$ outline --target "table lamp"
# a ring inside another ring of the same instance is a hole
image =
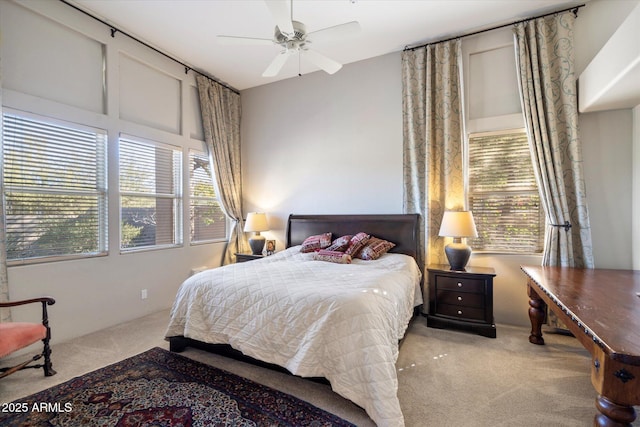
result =
[[[438,236],[453,237],[453,242],[445,245],[445,252],[451,268],[451,270],[460,271],[465,271],[465,267],[471,255],[471,249],[467,244],[462,242],[462,238],[471,237],[477,237],[477,232],[472,213],[471,211],[445,211]]]
[[[260,232],[268,230],[268,225],[266,215],[265,213],[256,212],[248,213],[245,224],[244,229],[245,232],[255,232],[255,235],[248,239],[253,255],[261,255],[265,244],[265,237],[260,235]]]

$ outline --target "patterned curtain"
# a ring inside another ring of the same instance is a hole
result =
[[[444,252],[444,239],[438,236],[444,210],[464,209],[463,150],[463,120],[461,78],[461,42],[459,39],[402,52],[403,141],[403,165],[404,209],[406,213],[421,213],[421,246],[426,252],[421,256],[426,264],[447,264]]]
[[[0,176],[0,302],[5,302],[9,300],[8,274],[7,275],[6,258],[7,254],[6,247],[6,237],[4,211],[4,193],[2,176]],[[2,308],[0,311],[0,322],[7,322],[11,320],[11,314],[9,308]],[[0,175],[2,172],[2,153],[3,149],[2,138],[2,116],[0,113]],[[0,88],[2,87],[2,65],[0,61]],[[0,110],[2,103],[2,91],[0,90]]]
[[[590,226],[585,187],[583,176],[581,147],[578,137],[577,91],[574,64],[573,30],[576,17],[571,11],[516,24],[514,28],[517,65],[522,105],[532,153],[533,162],[547,220],[543,265],[594,268]],[[569,223],[571,228],[560,226]]]
[[[224,212],[232,221],[229,239],[224,256],[223,265],[235,262],[235,253],[249,251],[248,241],[243,231],[244,226],[242,206],[241,156],[240,147],[240,124],[241,112],[240,95],[199,74],[196,78],[198,87],[205,140],[215,178],[216,192]]]

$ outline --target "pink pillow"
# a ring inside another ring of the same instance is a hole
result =
[[[314,254],[314,260],[317,260],[330,262],[344,264],[350,264],[352,260],[351,256],[342,252],[336,251],[331,251],[326,249],[324,250],[320,250]]]
[[[353,257],[357,256],[358,252],[362,249],[369,239],[370,237],[369,235],[363,232],[359,232],[350,239],[349,247],[345,251],[345,253]]]
[[[332,233],[322,233],[324,234],[310,236],[305,239],[302,244],[301,252],[306,253],[315,251],[326,248],[331,245],[331,241]]]
[[[326,248],[326,250],[343,252],[348,248],[352,235],[344,235],[334,240],[330,246]]]
[[[391,249],[396,246],[394,243],[372,236],[356,256],[359,258],[365,260],[373,260],[377,259]]]

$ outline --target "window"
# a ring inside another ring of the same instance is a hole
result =
[[[181,213],[182,209],[181,177],[182,153],[180,148],[157,143],[120,137],[120,213],[121,217],[120,246],[123,251],[145,248],[155,248],[181,245],[182,241]]]
[[[3,170],[7,251],[7,260],[14,262],[29,262],[100,255],[107,253],[107,199],[106,176],[106,133],[103,131],[29,115],[25,113],[4,113],[3,118]]]
[[[190,172],[190,212],[191,234],[191,242],[196,243],[220,240],[226,240],[226,217],[221,208],[215,194],[209,159],[205,154],[191,151],[189,156]]]
[[[469,208],[473,213],[478,231],[478,238],[470,239],[470,244],[475,250],[502,251],[525,253],[542,253],[544,237],[544,215],[534,174],[526,133],[522,130],[476,134],[470,135],[468,145],[469,160],[468,177],[469,183],[468,192]]]

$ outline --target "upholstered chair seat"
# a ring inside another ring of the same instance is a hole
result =
[[[18,350],[26,347],[38,341],[46,338],[47,332],[45,326],[40,323],[13,322],[7,323],[0,323],[0,358],[4,357]]]
[[[48,320],[47,305],[53,305],[56,301],[50,297],[43,297],[26,300],[5,302],[0,302],[0,308],[7,308],[37,303],[41,303],[42,307],[42,323],[18,322],[6,322],[0,323],[0,359],[10,355],[19,350],[27,347],[41,340],[44,346],[40,352],[29,359],[16,365],[7,367],[0,368],[0,379],[20,370],[28,368],[43,368],[45,376],[53,376],[56,372],[52,369],[51,356],[51,350],[49,344],[51,336],[51,330],[48,324]],[[34,364],[32,363],[44,357],[44,363],[40,364]]]

